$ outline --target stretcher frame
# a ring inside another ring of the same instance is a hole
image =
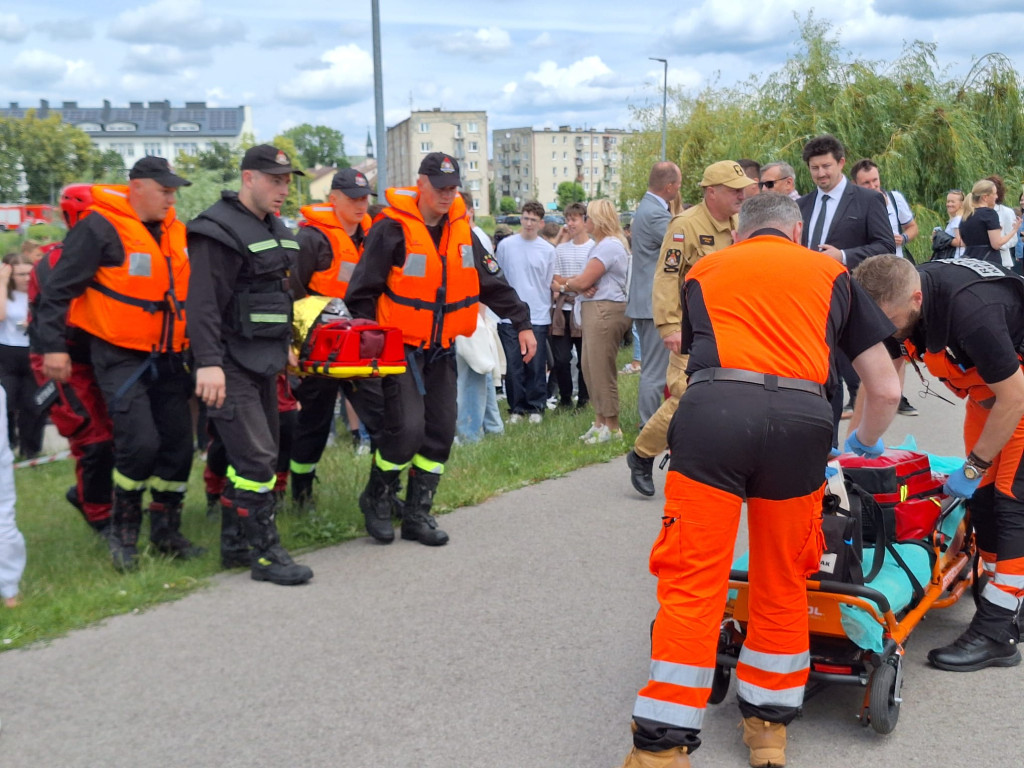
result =
[[[940,532],[944,522],[965,500],[946,498],[930,539],[933,555],[932,572],[921,599],[896,614],[883,593],[870,587],[824,580],[807,580],[811,664],[804,700],[808,700],[830,684],[859,685],[866,689],[858,718],[863,727],[871,726],[879,734],[889,734],[896,726],[902,701],[903,661],[906,640],[929,611],[948,607],[956,603],[980,575],[973,530],[966,510],[954,534],[948,537]],[[716,704],[725,699],[746,631],[748,616],[748,584],[746,571],[731,570],[728,599],[719,637],[717,660],[709,703]],[[883,629],[883,651],[877,652],[862,649],[848,638],[842,626],[840,606],[845,604],[861,609]]]

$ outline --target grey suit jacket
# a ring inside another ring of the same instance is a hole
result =
[[[668,210],[655,199],[651,193],[645,193],[638,206],[631,225],[632,252],[632,275],[626,311],[627,316],[634,319],[653,319],[652,301],[653,280],[659,261],[662,242],[671,216]]]

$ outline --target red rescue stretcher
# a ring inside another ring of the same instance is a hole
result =
[[[301,376],[314,375],[335,378],[373,378],[402,373],[407,369],[402,331],[398,328],[381,326],[369,320],[351,318],[342,300],[313,295],[294,302],[293,347],[298,363],[291,370]]]
[[[943,476],[920,473],[920,461],[928,456],[907,451],[889,451],[877,460],[865,460],[846,454],[838,463],[853,476],[862,468],[881,469],[874,479],[888,475],[896,484],[894,504],[891,487],[873,488],[869,496],[881,501],[871,526],[863,525],[864,534],[876,526],[874,545],[863,544],[861,562],[873,564],[861,584],[848,577],[838,580],[821,571],[807,581],[810,641],[810,671],[805,693],[805,701],[829,684],[859,685],[866,688],[858,720],[883,735],[893,731],[900,713],[904,647],[909,636],[929,611],[953,606],[973,584],[977,600],[977,578],[980,573],[973,533],[964,500],[941,495]],[[748,619],[748,584],[745,555],[737,559],[730,574],[729,595],[720,634],[710,704],[723,702],[744,640]],[[836,564],[827,551],[821,566]],[[858,476],[870,485],[871,477]]]

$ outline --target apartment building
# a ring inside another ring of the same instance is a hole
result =
[[[130,102],[127,107],[115,107],[105,99],[102,107],[80,107],[76,101],[63,101],[60,107],[50,105],[47,100],[41,100],[38,107],[20,107],[17,102],[11,102],[7,108],[0,108],[0,117],[23,119],[28,109],[34,109],[40,119],[57,113],[63,122],[75,126],[89,135],[94,146],[101,151],[114,150],[121,155],[127,169],[145,155],[156,155],[172,160],[181,152],[196,154],[202,150],[209,150],[215,141],[237,148],[245,134],[253,135],[252,116],[250,106],[226,107],[208,107],[205,102],[185,102],[184,107],[172,107],[170,101]]]
[[[557,188],[563,182],[579,182],[586,198],[607,197],[617,203],[621,187],[621,144],[628,131],[616,129],[598,130],[560,126],[556,129],[511,128],[493,130],[493,150],[494,180],[498,197],[513,197],[518,204],[534,198],[553,211],[557,206]]]
[[[487,115],[482,111],[444,111],[438,107],[428,111],[413,111],[409,118],[387,129],[387,153],[386,162],[388,186],[415,186],[418,168],[425,154],[436,151],[447,153],[458,160],[464,188],[472,193],[476,215],[490,215],[488,180]]]

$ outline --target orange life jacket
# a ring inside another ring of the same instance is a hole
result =
[[[326,203],[305,206],[300,210],[306,221],[302,224],[318,230],[327,237],[334,258],[327,269],[313,272],[309,281],[308,290],[319,294],[343,299],[354,269],[364,251],[362,245],[356,246],[337,218],[331,205]],[[371,227],[372,219],[365,214],[360,224],[364,237]]]
[[[390,188],[385,193],[389,206],[381,213],[401,224],[405,240],[406,260],[402,267],[391,266],[384,292],[377,303],[377,320],[380,325],[402,328],[405,345],[450,347],[457,336],[474,334],[477,325],[479,282],[473,251],[471,230],[461,196],[457,196],[449,210],[440,241],[440,248],[436,248],[418,207],[416,188]]]
[[[116,346],[148,352],[178,352],[187,347],[185,309],[190,271],[186,247],[186,227],[176,217],[172,207],[162,223],[161,239],[158,244],[129,203],[127,186],[98,186],[92,187],[94,202],[89,210],[102,216],[114,226],[123,246],[124,260],[121,265],[100,267],[83,294],[71,302],[69,323]]]

